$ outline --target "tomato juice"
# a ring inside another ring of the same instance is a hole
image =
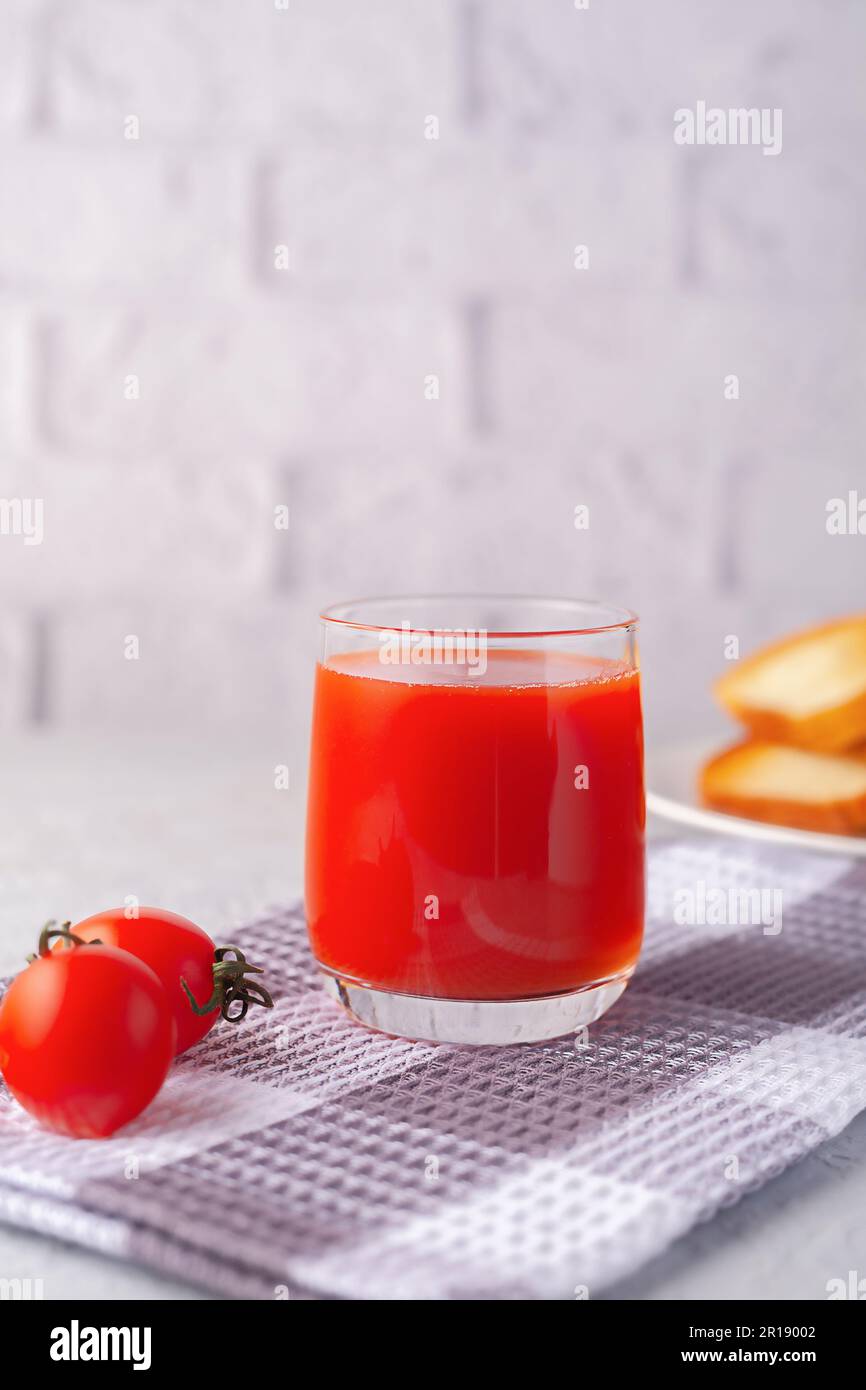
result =
[[[640,676],[628,663],[556,649],[490,649],[484,669],[382,664],[376,650],[331,655],[317,667],[312,736],[306,870],[306,904],[313,954],[326,972],[377,989],[452,1000],[518,1000],[575,991],[628,975],[636,960],[642,939],[644,886],[644,798]]]

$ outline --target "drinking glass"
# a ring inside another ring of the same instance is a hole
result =
[[[442,1042],[496,1044],[538,1041],[564,1035],[594,1021],[620,997],[635,967],[643,932],[645,815],[641,699],[635,616],[625,609],[589,600],[459,595],[368,599],[339,604],[322,612],[315,686],[306,844],[306,909],[311,946],[326,988],[361,1023],[390,1034]]]

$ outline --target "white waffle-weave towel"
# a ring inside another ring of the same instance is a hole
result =
[[[43,1132],[0,1091],[0,1219],[151,1266],[231,1297],[568,1298],[595,1296],[722,1206],[758,1186],[845,1126],[866,1103],[866,864],[723,841],[696,840],[652,845],[646,946],[634,981],[618,1004],[584,1036],[528,1048],[470,1049],[405,1042],[369,1033],[354,1025],[316,984],[299,907],[277,911],[236,933],[251,959],[266,961],[277,1007],[253,1012],[240,1028],[220,1027],[178,1063],[161,1095],[138,1121],[107,1141],[68,1141]]]

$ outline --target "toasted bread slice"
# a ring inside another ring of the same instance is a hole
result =
[[[749,741],[735,745],[710,760],[702,771],[700,789],[704,802],[711,807],[731,814],[794,827],[833,833],[854,833],[866,831],[866,757],[831,755],[811,752],[790,746],[757,741]]]
[[[844,750],[866,740],[866,614],[817,627],[766,647],[747,658],[716,682],[715,692],[723,706],[745,725],[754,738],[793,744],[821,751]]]

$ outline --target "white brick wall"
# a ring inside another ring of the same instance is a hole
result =
[[[243,238],[246,230],[245,169],[232,152],[183,154],[147,148],[143,141],[127,142],[114,130],[100,147],[44,138],[5,143],[4,170],[4,214],[0,222],[0,275],[4,284],[41,302],[56,303],[58,296],[137,294],[145,304],[158,295],[170,300],[241,289],[245,272]]]
[[[706,690],[729,630],[749,645],[794,623],[864,604],[866,537],[827,537],[826,498],[866,487],[864,172],[860,136],[866,105],[861,69],[866,13],[860,1],[592,0],[585,12],[564,0],[294,0],[286,8],[228,0],[9,0],[0,16],[0,497],[42,497],[46,532],[40,547],[0,534],[0,720],[272,730],[301,766],[316,606],[368,590],[481,588],[603,593],[642,610],[650,724],[659,734],[699,730],[711,716]],[[770,159],[754,148],[679,148],[672,139],[674,110],[696,103],[783,107],[783,153]],[[141,661],[123,660],[122,637],[141,635]],[[274,530],[273,507],[290,504],[290,532]],[[590,530],[574,531],[575,504],[590,505]],[[739,375],[740,400],[723,399],[726,374]],[[589,268],[575,269],[575,246],[589,247]]]
[[[772,306],[795,292],[814,300],[857,297],[862,301],[866,277],[866,244],[859,232],[866,216],[866,169],[863,162],[851,161],[845,149],[831,145],[806,148],[790,145],[777,157],[765,158],[752,149],[746,152],[754,157],[744,163],[741,147],[699,152],[704,155],[695,186],[695,232],[702,280],[715,291],[746,296],[757,307],[763,303],[765,316],[772,312]]]
[[[35,355],[35,320],[26,307],[11,303],[3,303],[3,311],[0,317],[0,445],[1,457],[18,448],[26,446],[31,438],[34,427]]]
[[[551,286],[572,295],[580,278],[574,267],[576,245],[588,246],[592,284],[649,288],[672,284],[672,210],[675,164],[673,148],[649,144],[625,150],[614,147],[603,164],[589,151],[565,143],[517,142],[499,135],[442,131],[438,140],[426,140],[419,126],[408,139],[369,138],[330,146],[303,145],[264,170],[261,181],[263,208],[262,263],[274,285],[291,293],[299,285],[348,294],[366,291],[384,294],[430,286],[440,293],[507,295]],[[288,246],[293,274],[272,274],[273,245]]]
[[[181,477],[185,455],[203,455],[232,472],[251,454],[264,452],[277,459],[287,451],[361,447],[384,442],[396,451],[414,443],[442,441],[455,420],[464,386],[455,361],[457,334],[450,316],[440,305],[382,300],[363,302],[279,298],[259,302],[253,293],[249,303],[212,306],[207,300],[184,306],[167,301],[163,312],[152,313],[145,303],[136,311],[81,311],[44,321],[43,332],[45,370],[40,390],[45,431],[51,442],[82,455],[128,462],[161,451],[176,458],[176,474]],[[440,400],[425,398],[425,377],[432,372],[440,376]],[[138,377],[138,398],[128,398],[127,377]]]
[[[313,662],[297,662],[297,649],[315,650],[315,622],[290,602],[262,601],[255,604],[224,604],[216,614],[210,601],[191,589],[159,607],[142,596],[141,600],[71,606],[52,623],[53,685],[47,701],[47,718],[65,723],[92,724],[107,709],[131,731],[152,727],[156,716],[166,725],[201,733],[210,728],[230,735],[237,746],[272,733],[275,762],[289,762],[293,774],[304,774],[295,757],[304,745]],[[137,638],[137,658],[133,654],[129,638]]]
[[[0,723],[5,726],[14,726],[28,721],[33,717],[34,665],[34,637],[33,626],[24,610],[16,612],[6,612],[0,620]]]
[[[171,472],[157,456],[136,460],[118,487],[118,460],[86,461],[55,457],[46,451],[5,464],[7,496],[36,496],[43,501],[44,539],[41,545],[27,545],[20,536],[0,537],[0,583],[7,592],[19,583],[26,606],[47,611],[73,604],[89,606],[110,597],[137,603],[149,599],[165,605],[175,597],[230,604],[240,593],[266,599],[272,586],[283,534],[274,528],[274,508],[283,498],[279,468],[252,456],[216,471],[205,455],[185,459]]]
[[[143,137],[152,135],[228,146],[253,140],[283,150],[289,136],[330,138],[367,129],[416,130],[419,110],[453,120],[458,71],[454,4],[392,0],[288,0],[284,10],[268,0],[253,4],[238,0],[80,0],[70,5],[54,0],[51,37],[44,56],[51,87],[51,108],[62,131],[99,137],[118,132],[124,115],[139,114]]]
[[[33,54],[32,50],[34,35],[32,21],[36,12],[33,0],[9,0],[4,9],[3,42],[0,46],[0,136],[10,131],[20,130],[31,115],[35,93]]]

